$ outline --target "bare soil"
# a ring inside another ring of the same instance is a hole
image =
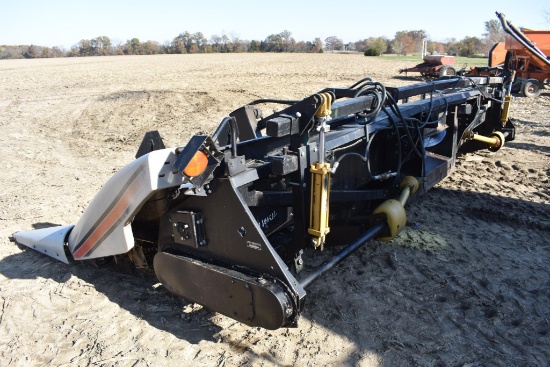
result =
[[[210,132],[227,113],[256,98],[298,99],[329,86],[347,86],[367,75],[392,87],[420,81],[412,77],[396,77],[399,69],[413,65],[357,55],[240,54],[236,55],[172,55],[0,61],[0,366],[64,365],[77,366],[241,366],[550,366],[550,90],[537,100],[515,97],[511,112],[517,127],[517,138],[497,153],[481,152],[460,157],[455,172],[408,209],[409,221],[406,230],[391,243],[372,242],[309,288],[306,310],[298,328],[272,331],[249,327],[170,295],[153,277],[109,267],[97,268],[86,262],[62,263],[34,251],[18,247],[10,237],[15,231],[76,222],[99,188],[114,172],[132,160],[145,131],[158,129],[168,146],[184,145],[193,133]],[[333,250],[309,254],[309,269],[327,259]]]

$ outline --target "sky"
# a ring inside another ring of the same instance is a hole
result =
[[[203,33],[209,40],[212,35],[226,34],[245,40],[262,40],[270,35],[289,30],[296,41],[311,41],[318,37],[322,39],[335,35],[346,43],[370,37],[384,36],[391,39],[397,31],[425,30],[433,41],[445,41],[451,38],[462,39],[467,36],[481,37],[485,31],[484,22],[496,18],[495,11],[503,12],[514,25],[534,29],[550,29],[550,0],[510,1],[477,0],[439,1],[426,0],[356,1],[318,0],[314,1],[284,0],[267,1],[235,0],[198,0],[192,1],[178,0],[0,0],[0,45],[25,45],[32,44],[51,47],[58,46],[68,49],[81,40],[104,36],[123,43],[127,40],[136,37],[143,41],[152,40],[163,44],[185,31]]]

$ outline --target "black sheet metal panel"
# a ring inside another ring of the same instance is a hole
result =
[[[243,200],[231,179],[220,178],[213,180],[210,184],[212,193],[207,196],[190,196],[178,207],[174,208],[173,212],[184,210],[192,210],[202,215],[206,236],[207,245],[192,249],[188,246],[177,244],[171,236],[173,224],[169,221],[171,213],[164,217],[161,222],[159,245],[159,251],[167,251],[171,248],[177,252],[181,251],[193,254],[198,258],[207,258],[218,263],[227,263],[233,266],[248,269],[256,274],[266,274],[278,279],[293,289],[299,299],[303,297],[305,293],[289,270],[287,266],[274,249],[260,227],[259,223]],[[266,218],[272,214],[268,213]]]
[[[155,273],[160,281],[169,291],[190,301],[198,303],[213,311],[221,313],[247,325],[261,327],[273,330],[282,327],[295,325],[299,313],[295,304],[282,286],[267,278],[258,278],[249,276],[239,272],[199,261],[186,257],[160,252],[155,255],[154,264]]]
[[[165,146],[161,137],[158,131],[154,130],[155,131],[149,131],[145,133],[141,143],[135,156],[136,159],[144,155],[156,150],[165,149]]]
[[[256,109],[254,107],[246,105],[232,112],[230,116],[235,118],[237,123],[239,134],[239,141],[244,141],[257,138],[256,130],[257,126],[256,113],[255,114]]]

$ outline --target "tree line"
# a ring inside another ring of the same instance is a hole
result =
[[[333,52],[361,52],[368,56],[377,56],[383,54],[399,54],[404,55],[420,52],[423,42],[427,40],[427,52],[434,54],[445,54],[470,57],[477,55],[487,55],[491,47],[496,43],[504,39],[504,33],[497,19],[485,22],[486,33],[480,38],[476,37],[466,37],[461,40],[452,39],[445,42],[431,41],[425,30],[398,31],[392,40],[385,37],[370,37],[354,42],[344,43],[341,38],[334,36],[327,37],[324,41],[319,38],[309,41],[296,41],[289,30],[285,30],[277,34],[272,34],[261,40],[244,40],[233,34],[212,35],[209,39],[201,32],[192,33],[185,31],[176,36],[172,41],[161,44],[156,41],[148,40],[144,42],[135,37],[124,42],[113,40],[106,36],[101,36],[91,39],[83,39],[68,50],[57,47],[43,47],[34,45],[26,46],[0,46],[0,58],[37,58],[128,55],[177,54],[212,53],[273,52],[317,53],[326,51]]]

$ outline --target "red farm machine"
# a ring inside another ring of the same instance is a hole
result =
[[[455,60],[454,56],[438,55],[426,55],[423,59],[424,62],[417,65],[411,68],[402,69],[398,72],[402,73],[415,72],[419,72],[422,76],[427,77],[436,78],[446,76],[453,76],[457,74],[456,69],[453,67]]]
[[[527,97],[538,97],[543,89],[550,89],[550,30],[539,30],[519,29],[504,17],[504,14],[496,12],[497,16],[500,19],[502,26],[506,33],[505,41],[495,44],[489,55],[489,68],[497,67],[501,65],[508,70],[515,71],[516,78],[513,88],[514,92],[518,92]]]

